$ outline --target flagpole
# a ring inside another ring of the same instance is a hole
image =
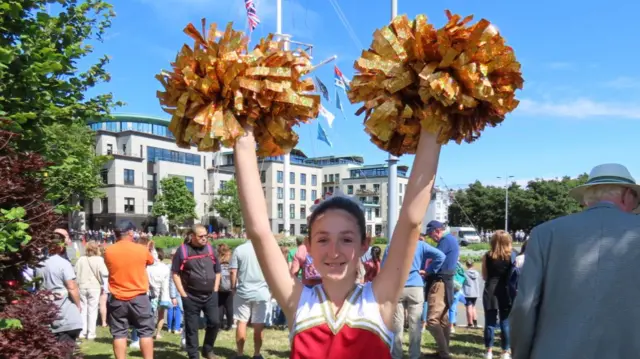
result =
[[[289,236],[290,234],[290,152],[286,152],[283,157],[284,171],[283,179],[284,183],[284,206],[283,210],[284,224],[284,232],[285,236]],[[276,5],[276,33],[283,42],[284,50],[289,50],[289,44],[288,37],[282,33],[282,0],[277,0]]]
[[[389,243],[391,242],[396,223],[399,203],[398,192],[397,167],[398,157],[389,154],[388,161],[388,179],[387,218],[387,238]],[[391,0],[391,21],[397,16],[397,0]]]

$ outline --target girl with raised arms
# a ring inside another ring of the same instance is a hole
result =
[[[273,295],[285,313],[291,332],[291,359],[320,359],[391,358],[390,351],[393,339],[391,330],[397,303],[409,273],[420,232],[421,220],[428,207],[437,169],[440,147],[436,141],[437,135],[422,131],[400,214],[393,235],[385,265],[373,281],[365,284],[354,283],[360,259],[370,245],[366,235],[364,212],[358,202],[347,197],[337,195],[323,201],[308,218],[309,235],[305,242],[316,269],[322,277],[322,284],[309,288],[290,275],[288,266],[272,233],[259,174],[255,139],[251,128],[247,128],[245,134],[236,144],[234,150],[236,174],[247,237],[252,241],[262,270]]]

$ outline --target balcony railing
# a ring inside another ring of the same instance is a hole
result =
[[[356,191],[356,195],[365,196],[376,196],[380,195],[380,191],[379,190],[363,189],[357,189]]]

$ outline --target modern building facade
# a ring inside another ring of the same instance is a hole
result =
[[[126,219],[131,221],[139,227],[155,232],[164,232],[168,230],[167,225],[162,219],[157,220],[150,214],[154,199],[158,193],[160,180],[172,176],[183,178],[188,188],[193,194],[196,201],[197,222],[204,222],[210,215],[208,208],[211,180],[207,170],[211,165],[214,154],[199,152],[195,146],[189,149],[179,148],[175,143],[175,139],[168,129],[168,121],[148,116],[128,115],[116,115],[113,119],[91,122],[90,126],[96,133],[96,153],[102,155],[110,155],[114,158],[106,164],[101,173],[105,198],[91,200],[85,206],[85,223],[80,226],[87,229],[112,228],[121,220]]]
[[[427,223],[432,220],[436,220],[444,223],[448,223],[448,210],[452,202],[453,194],[451,191],[442,189],[438,187],[435,187],[432,192],[432,195],[429,207],[423,219],[423,227]]]
[[[75,229],[112,229],[120,220],[128,219],[141,228],[157,233],[168,232],[168,224],[162,218],[157,219],[151,215],[154,198],[160,190],[160,180],[170,176],[177,176],[184,179],[188,189],[193,193],[196,203],[197,222],[212,226],[216,230],[229,225],[229,219],[221,218],[210,209],[223,185],[234,177],[233,153],[226,149],[216,153],[198,152],[195,146],[185,150],[176,146],[174,137],[168,129],[168,121],[155,117],[135,115],[117,115],[112,119],[91,122],[90,127],[97,133],[96,153],[114,157],[105,166],[101,173],[105,197],[85,202],[85,212],[76,213],[72,221]],[[283,156],[260,158],[258,164],[272,230],[275,234],[284,232],[285,195],[289,198],[290,235],[302,235],[307,233],[306,219],[315,200],[328,193],[340,191],[364,203],[367,234],[382,235],[386,230],[387,213],[388,165],[365,165],[362,156],[332,156],[309,158],[300,150],[293,150],[290,157],[290,173],[284,174]],[[401,206],[406,191],[408,166],[398,166],[398,202]],[[289,177],[289,193],[284,193],[284,177]]]

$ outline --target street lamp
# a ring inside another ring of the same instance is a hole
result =
[[[501,179],[505,178],[505,226],[504,230],[508,233],[508,211],[509,207],[508,202],[508,193],[509,183],[508,183],[510,178],[514,178],[514,176],[506,175],[508,176],[503,177],[499,176],[496,178]]]

